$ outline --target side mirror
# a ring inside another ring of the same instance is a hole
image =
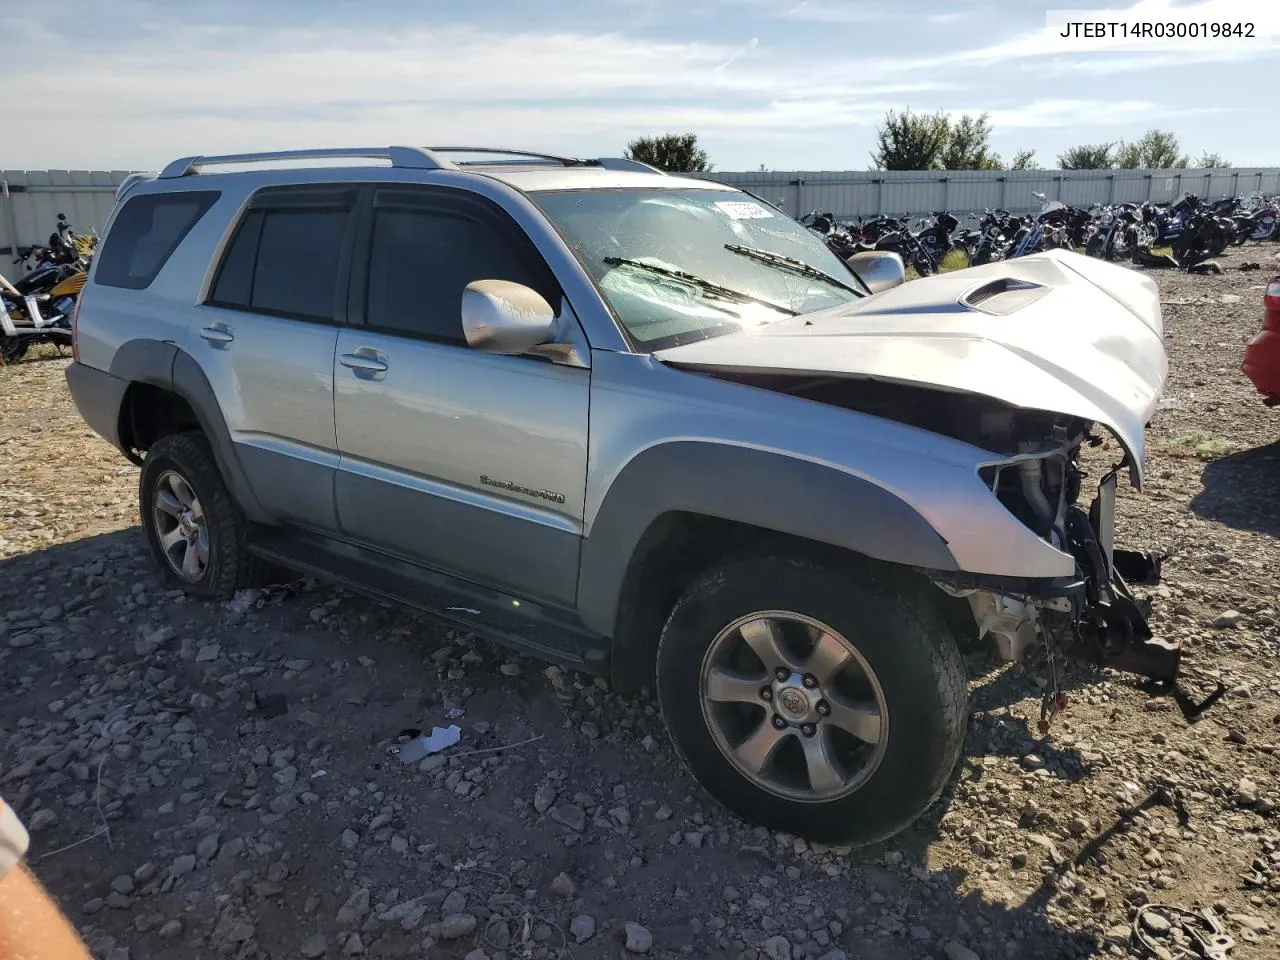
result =
[[[867,251],[854,254],[846,259],[847,266],[856,273],[874,294],[903,284],[906,280],[906,272],[904,262],[899,254],[887,251]]]
[[[470,348],[486,352],[513,355],[523,354],[554,339],[557,327],[555,311],[539,293],[521,284],[500,280],[481,280],[468,283],[462,295],[461,314],[463,331]]]

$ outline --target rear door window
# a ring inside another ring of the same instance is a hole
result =
[[[218,191],[191,191],[138,196],[128,200],[117,215],[97,257],[95,283],[129,289],[144,289],[150,285],[183,239],[221,195]]]
[[[301,319],[331,322],[337,318],[336,308],[354,216],[355,188],[267,189],[256,195],[226,250],[209,302],[218,306]]]

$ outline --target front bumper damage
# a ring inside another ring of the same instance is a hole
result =
[[[1000,581],[978,575],[931,574],[936,585],[949,595],[967,599],[980,637],[991,637],[1004,660],[1023,661],[1036,649],[1044,649],[1053,681],[1042,716],[1042,731],[1047,729],[1047,719],[1066,703],[1058,689],[1057,655],[1123,671],[1151,680],[1154,693],[1173,695],[1188,720],[1200,714],[1225,693],[1222,685],[1198,702],[1180,686],[1181,650],[1179,643],[1155,636],[1148,623],[1152,602],[1135,597],[1131,586],[1159,584],[1163,559],[1162,555],[1118,548],[1114,544],[1116,469],[1104,476],[1088,511],[1063,504],[1059,515],[1064,547],[1077,561],[1077,577],[1052,580]]]

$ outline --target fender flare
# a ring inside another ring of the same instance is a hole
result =
[[[612,483],[583,542],[578,594],[579,613],[587,627],[608,637],[618,637],[620,604],[638,544],[655,521],[675,511],[736,522],[845,549],[885,562],[940,571],[959,569],[944,539],[913,507],[891,492],[864,478],[818,463],[747,447],[701,441],[673,441],[646,449],[629,461]]]
[[[131,383],[144,383],[170,392],[186,400],[210,444],[217,466],[235,501],[250,520],[261,523],[270,521],[254,494],[236,453],[231,436],[210,383],[195,359],[171,342],[136,338],[121,345],[112,360],[110,374]]]

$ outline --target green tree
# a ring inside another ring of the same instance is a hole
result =
[[[1194,168],[1205,169],[1213,169],[1228,168],[1233,165],[1219,153],[1204,151],[1194,164]]]
[[[947,116],[942,111],[932,114],[916,114],[908,109],[900,113],[891,110],[886,113],[884,121],[876,130],[877,148],[871,155],[872,169],[889,170],[929,170],[942,169],[942,156],[948,145],[950,126]]]
[[[713,170],[708,155],[699,145],[697,135],[692,133],[679,134],[668,134],[652,137],[639,137],[628,143],[624,154],[626,158],[646,163],[668,172],[680,173],[691,172],[706,172]]]
[[[1115,159],[1114,154],[1115,145],[1110,143],[1102,144],[1086,144],[1073,147],[1058,156],[1058,161],[1061,168],[1065,170],[1086,169],[1108,169],[1112,167]]]
[[[1115,162],[1118,167],[1126,169],[1180,169],[1189,166],[1189,159],[1186,154],[1181,153],[1177,137],[1172,132],[1150,129],[1134,143],[1121,142],[1118,146],[1115,157]]]
[[[1007,168],[1011,170],[1036,170],[1043,169],[1034,159],[1035,149],[1028,150],[1024,149],[1017,152]]]
[[[966,114],[948,124],[947,140],[939,159],[944,170],[993,170],[1003,168],[999,156],[991,151],[988,143],[991,131],[987,112],[976,117]]]

